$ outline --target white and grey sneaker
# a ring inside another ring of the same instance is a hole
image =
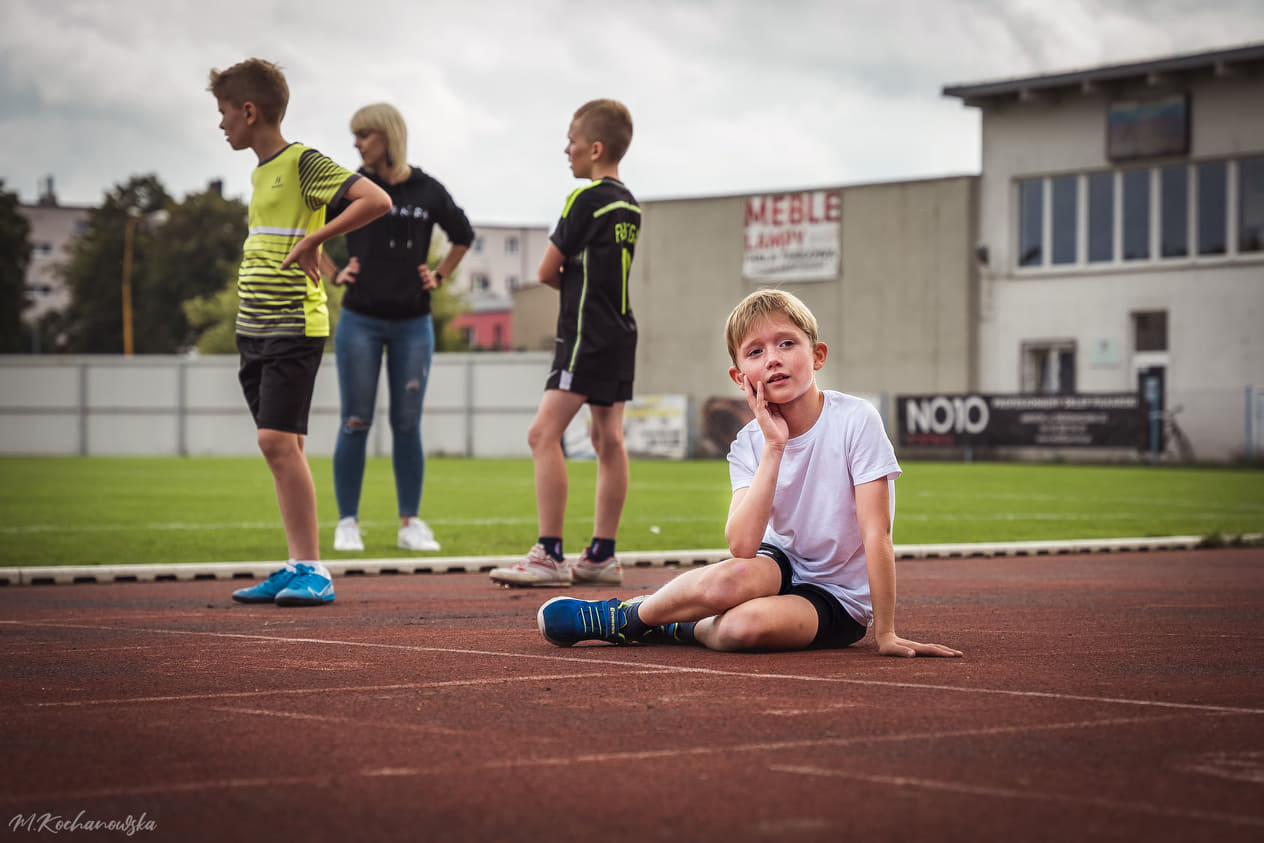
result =
[[[410,517],[405,525],[398,530],[398,546],[403,549],[415,551],[440,551],[440,545],[436,540],[429,526],[421,519],[417,517]]]
[[[335,551],[363,551],[364,547],[361,530],[355,517],[341,518],[336,527],[333,546]]]
[[[617,558],[613,555],[601,562],[594,562],[589,558],[587,548],[582,553],[578,562],[572,564],[571,568],[574,582],[589,583],[608,585],[620,585],[623,581],[622,568]]]
[[[510,587],[569,587],[572,583],[572,569],[565,561],[555,561],[546,551],[543,545],[537,543],[530,550],[526,557],[511,567],[494,569],[490,573],[491,580],[498,584]]]

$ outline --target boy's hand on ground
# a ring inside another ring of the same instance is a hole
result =
[[[293,264],[297,263],[306,275],[316,283],[320,282],[319,265],[319,244],[314,242],[308,237],[304,237],[293,249],[279,267],[284,270]]]
[[[901,638],[892,633],[878,636],[877,642],[880,655],[911,658],[916,656],[956,658],[964,656],[961,651],[939,644],[925,644]]]

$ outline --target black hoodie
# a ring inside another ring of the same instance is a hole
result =
[[[364,315],[387,319],[407,319],[430,314],[430,291],[422,289],[418,268],[427,261],[434,224],[438,224],[453,245],[469,246],[474,240],[473,229],[465,213],[455,202],[442,184],[415,166],[410,176],[400,184],[388,184],[362,168],[359,173],[371,179],[388,193],[393,203],[390,213],[346,234],[348,255],[358,259],[360,268],[355,284],[347,284],[342,307]],[[328,211],[331,219],[347,206],[344,202]]]

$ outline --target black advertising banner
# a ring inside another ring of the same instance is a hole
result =
[[[1017,395],[987,395],[973,394],[910,396],[897,396],[898,442],[902,446],[990,447],[1106,447],[1146,449],[1149,441],[1149,410],[1137,392],[1060,395],[1025,394]]]

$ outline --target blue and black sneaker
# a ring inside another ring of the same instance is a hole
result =
[[[233,592],[232,597],[234,601],[245,603],[273,603],[279,593],[287,587],[297,574],[286,567],[282,567],[270,575],[268,579],[251,587],[239,589]]]
[[[330,578],[320,573],[312,566],[304,564],[297,564],[295,574],[285,588],[276,594],[275,601],[278,606],[307,606],[320,605],[331,602],[335,599],[333,584]]]
[[[583,640],[600,640],[619,645],[634,643],[624,633],[627,623],[626,608],[632,603],[613,598],[602,601],[588,601],[565,597],[556,597],[544,603],[536,614],[539,631],[551,643],[560,647],[568,647]]]

